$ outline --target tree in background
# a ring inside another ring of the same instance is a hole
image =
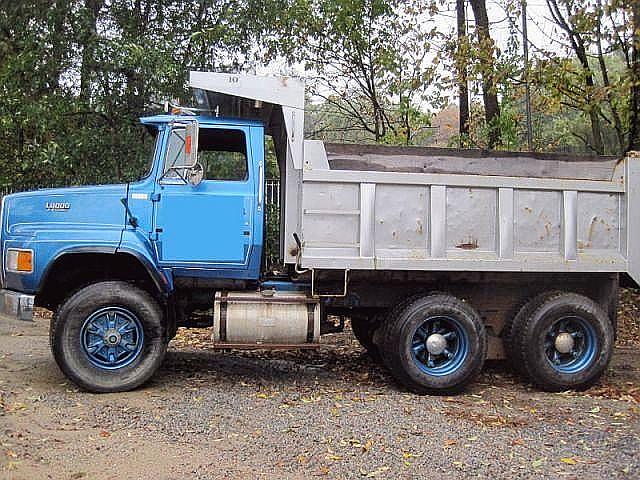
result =
[[[413,144],[422,127],[428,124],[429,116],[424,114],[426,98],[435,103],[437,94],[429,89],[436,77],[436,63],[426,61],[430,50],[430,41],[435,32],[425,19],[430,13],[428,4],[422,1],[378,0],[302,0],[294,1],[283,21],[284,26],[272,44],[293,63],[298,62],[304,65],[312,97],[323,102],[322,112],[311,117],[317,119],[333,119],[329,124],[316,124],[311,127],[311,132],[321,136],[338,128],[364,139],[369,138],[375,142]]]
[[[455,53],[455,61],[458,86],[459,112],[459,145],[462,149],[465,144],[465,139],[468,139],[469,135],[470,110],[469,103],[468,78],[468,70],[467,66],[469,49],[466,25],[466,7],[465,0],[456,0],[456,15],[457,23]]]
[[[496,82],[495,55],[495,44],[491,38],[489,22],[485,0],[469,0],[473,10],[475,20],[477,37],[478,37],[477,56],[480,74],[482,78],[482,91],[486,124],[488,129],[488,146],[491,150],[500,144],[500,129],[499,125],[500,107],[498,100],[498,94]]]
[[[13,4],[6,4],[0,12],[0,142],[1,180],[4,185],[17,184],[31,184],[55,162],[63,170],[68,171],[69,157],[53,139],[68,132],[66,115],[72,109],[63,99],[67,89],[63,73],[73,64],[73,54],[65,41],[73,35],[72,10],[63,2],[55,3],[43,9],[41,2],[18,2]]]
[[[631,84],[632,93],[630,97],[630,111],[631,113],[629,143],[628,150],[640,151],[640,2],[632,1],[632,18],[633,16],[632,27],[633,31],[632,36],[632,57],[631,61],[632,67],[632,86]]]
[[[627,0],[614,0],[605,4],[598,0],[594,3],[584,0],[546,0],[553,20],[559,29],[573,58],[560,55],[556,52],[546,52],[540,64],[544,78],[538,77],[546,91],[556,90],[558,99],[563,106],[579,110],[587,116],[590,127],[589,135],[582,135],[575,130],[572,134],[579,137],[594,153],[622,153],[628,145],[628,136],[632,111],[628,102],[632,81],[631,22],[631,3]],[[614,131],[615,139],[612,145],[607,139],[609,130]]]
[[[260,33],[251,22],[257,8],[248,0],[222,0],[214,2],[186,2],[174,0],[84,0],[47,2],[28,0],[5,5],[0,12],[0,185],[22,188],[45,185],[125,181],[138,175],[153,143],[144,129],[137,125],[137,117],[149,111],[156,110],[155,103],[168,98],[188,100],[190,95],[186,82],[188,70],[208,68],[214,60],[218,69],[235,68],[247,62],[252,43]]]
[[[432,111],[445,107],[445,101],[454,98],[469,78],[471,96],[483,94],[483,102],[470,103],[471,119],[462,122],[462,135],[468,126],[468,144],[481,147],[520,149],[523,142],[521,65],[517,30],[512,29],[497,47],[485,0],[472,0],[476,30],[455,32],[450,22],[444,27],[437,21],[449,4],[460,9],[464,2],[436,3],[430,0],[128,0],[28,0],[4,4],[0,14],[0,187],[25,188],[50,185],[124,181],[138,175],[154,141],[137,123],[138,116],[157,110],[157,102],[174,98],[188,103],[190,94],[186,81],[189,70],[249,70],[271,61],[272,72],[301,74],[303,66],[310,74],[309,128],[312,134],[323,139],[421,145],[430,142]],[[546,150],[592,151],[618,154],[629,148],[638,148],[640,85],[637,0],[547,0],[557,26],[554,52],[531,48],[537,149]],[[505,19],[511,24],[519,8],[516,0],[497,0],[505,10]]]
[[[591,125],[591,143],[587,139],[583,140],[592,147],[597,154],[604,154],[604,149],[601,127],[600,108],[596,93],[594,74],[589,63],[586,40],[583,31],[583,23],[587,21],[585,9],[575,6],[574,1],[562,3],[563,10],[557,0],[546,0],[553,19],[566,34],[581,66],[580,77],[585,86],[577,85],[573,82],[567,84],[564,92],[565,96],[570,97],[576,107],[584,110],[588,114]],[[565,87],[560,83],[560,88]]]

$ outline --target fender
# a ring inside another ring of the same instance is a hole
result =
[[[65,248],[56,253],[49,261],[43,271],[38,284],[37,292],[41,292],[41,287],[46,284],[52,268],[57,262],[61,258],[66,255],[71,254],[93,253],[106,254],[115,254],[116,250],[116,246],[111,247],[105,246],[75,246],[73,247]]]
[[[76,254],[103,254],[114,255],[121,254],[130,255],[137,259],[143,266],[152,280],[155,286],[164,296],[168,296],[173,287],[163,274],[140,252],[130,248],[125,248],[92,246],[77,246],[65,249],[59,252],[48,264],[41,277],[39,287],[46,284],[52,268],[58,260],[67,255]]]
[[[140,261],[150,275],[159,291],[168,296],[173,290],[173,281],[170,275],[165,274],[158,266],[157,260],[153,246],[150,240],[138,230],[126,229],[122,233],[120,245],[116,248],[116,253],[128,254]]]

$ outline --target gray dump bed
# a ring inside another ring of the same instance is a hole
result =
[[[301,193],[302,266],[309,268],[414,270],[629,272],[638,281],[638,215],[633,208],[640,208],[640,158],[585,157],[457,150],[323,144],[306,141]]]

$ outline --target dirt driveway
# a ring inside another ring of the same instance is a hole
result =
[[[493,364],[465,394],[454,397],[418,397],[395,387],[382,368],[370,362],[347,333],[329,339],[332,344],[316,352],[215,352],[207,349],[207,331],[183,332],[173,342],[163,368],[146,387],[130,393],[97,395],[80,392],[64,378],[52,359],[47,342],[47,321],[41,319],[32,324],[0,318],[0,479],[181,479],[238,478],[461,478],[640,478],[640,347],[618,346],[608,376],[589,392],[552,394],[535,391],[513,376],[504,364]]]

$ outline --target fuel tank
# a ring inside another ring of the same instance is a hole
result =
[[[213,339],[214,343],[246,346],[255,345],[296,345],[317,343],[320,335],[320,302],[304,292],[264,290],[251,292],[224,291],[216,293],[214,304],[214,314]]]

